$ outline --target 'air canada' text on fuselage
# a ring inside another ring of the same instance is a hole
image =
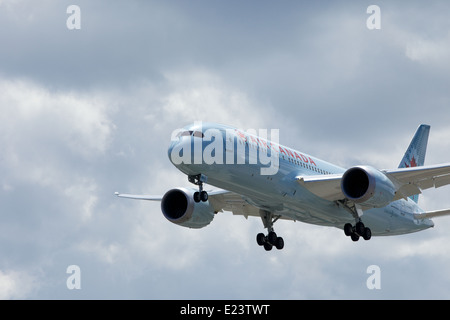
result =
[[[266,166],[261,168],[261,175],[275,175],[278,171],[280,157],[297,161],[313,166],[317,166],[312,158],[289,148],[282,146],[278,143],[279,139],[279,129],[270,129],[270,135],[271,141],[267,139],[268,129],[259,129],[258,132],[254,129],[250,129],[245,132],[238,129],[226,129],[220,130],[215,128],[211,128],[204,131],[189,131],[181,129],[174,131],[172,138],[180,139],[187,136],[187,143],[178,144],[171,150],[170,159],[175,165],[182,164],[256,164]],[[191,135],[194,139],[190,140]]]

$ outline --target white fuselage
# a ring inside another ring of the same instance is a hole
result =
[[[255,135],[227,126],[211,123],[197,123],[182,129],[195,134],[180,134],[172,140],[168,152],[170,160],[179,170],[188,175],[196,175],[201,174],[207,177],[208,184],[239,194],[250,204],[262,209],[277,213],[291,219],[313,224],[343,228],[344,224],[354,222],[354,218],[348,210],[336,202],[321,198],[300,185],[295,179],[296,176],[343,174],[345,169],[293,149],[280,145],[272,140],[259,138]],[[428,219],[416,220],[413,215],[424,211],[411,199],[402,199],[393,202],[385,207],[366,210],[362,217],[366,226],[370,226],[373,235],[395,235],[419,231],[433,226],[433,222]]]

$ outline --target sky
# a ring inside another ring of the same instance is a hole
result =
[[[431,125],[426,165],[450,162],[450,26],[448,1],[252,1],[176,1],[122,1],[0,0],[0,299],[388,299],[450,299],[450,217],[434,218],[435,228],[418,233],[394,237],[374,237],[369,241],[353,242],[339,229],[278,220],[274,228],[285,240],[285,249],[266,252],[256,244],[256,234],[264,231],[261,219],[221,213],[206,227],[195,231],[172,224],[163,217],[159,203],[116,198],[113,192],[162,194],[174,187],[191,187],[185,176],[170,163],[166,154],[172,131],[195,121],[220,122],[246,129],[279,129],[280,143],[344,167],[365,164],[384,169],[397,167],[417,127],[423,123]],[[424,191],[418,203],[426,210],[450,208],[449,187]],[[367,8],[375,3],[380,9],[380,29],[369,29]],[[377,266],[380,288],[369,289],[372,266]],[[70,10],[75,4],[80,12]]]

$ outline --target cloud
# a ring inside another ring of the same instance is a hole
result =
[[[437,40],[432,40],[420,38],[417,38],[407,43],[406,50],[406,56],[411,59],[411,60],[442,67],[447,68],[449,67],[450,47],[449,43],[450,41],[450,35],[445,38]]]
[[[108,107],[94,98],[80,97],[73,93],[69,92],[62,93],[52,92],[32,82],[20,80],[9,80],[1,79],[0,84],[1,91],[0,100],[2,111],[0,118],[1,143],[4,151],[2,155],[2,162],[7,174],[3,176],[4,185],[14,186],[7,180],[23,181],[43,186],[59,186],[70,183],[67,179],[68,168],[78,161],[89,161],[104,153],[110,142],[115,127],[107,116]]]
[[[163,103],[161,112],[166,119],[180,118],[187,123],[191,123],[195,121],[206,121],[224,123],[247,129],[250,128],[257,128],[267,121],[264,117],[266,115],[259,111],[266,108],[255,105],[246,94],[237,88],[232,87],[215,74],[205,70],[194,70],[194,71],[181,74],[170,73],[165,76],[170,87],[171,91],[167,96],[163,97]]]
[[[52,256],[71,241],[81,227],[90,221],[97,209],[99,194],[98,183],[85,168],[102,157],[109,147],[114,131],[114,126],[109,117],[110,106],[91,96],[87,97],[71,91],[53,91],[30,80],[0,78],[0,103],[2,111],[0,115],[0,142],[2,149],[0,164],[2,191],[2,227],[1,246],[5,251],[10,245],[15,248],[12,254],[3,256],[0,267],[28,262],[30,267],[19,267],[22,271],[18,272],[14,269],[2,274],[2,280],[5,284],[3,295],[12,298],[26,298],[35,292],[47,287],[41,283],[51,283],[51,280],[43,280],[49,275],[44,271],[37,275],[38,282],[34,281],[33,270],[46,270],[54,265],[54,261],[47,261],[46,257]]]
[[[0,270],[0,300],[11,299],[26,299],[38,286],[36,279],[25,272],[21,272],[13,270],[9,271],[4,271]]]
[[[365,163],[382,167],[396,166],[420,122],[432,124],[427,164],[445,162],[448,157],[448,76],[441,70],[447,70],[448,34],[446,11],[442,7],[415,2],[407,5],[381,3],[381,30],[371,31],[366,28],[367,6],[343,1],[330,4],[286,3],[282,9],[268,1],[257,3],[132,1],[128,4],[80,1],[82,25],[78,32],[66,29],[67,3],[52,1],[37,4],[24,1],[1,1],[0,38],[6,49],[0,52],[0,249],[0,298],[9,298],[268,299],[334,299],[447,297],[447,232],[450,221],[436,218],[436,228],[417,234],[352,242],[338,229],[278,220],[275,227],[286,243],[284,250],[267,253],[256,245],[255,236],[264,229],[259,217],[247,219],[221,212],[208,227],[198,230],[184,229],[165,220],[157,203],[114,198],[113,191],[160,194],[176,186],[192,187],[184,175],[171,165],[167,157],[167,147],[172,131],[194,121],[216,121],[247,129],[280,128],[280,142],[342,166]],[[429,210],[450,207],[445,188],[425,192],[420,203]],[[382,291],[375,292],[366,289],[367,266],[379,264],[382,274]],[[81,291],[66,289],[66,267],[73,264],[81,266]]]
[[[26,144],[30,149],[36,142],[42,147],[44,141],[50,148],[56,147],[57,139],[67,151],[85,158],[104,152],[107,147],[114,128],[106,113],[109,107],[94,97],[78,96],[74,93],[68,92],[60,93],[51,91],[32,82],[21,80],[1,80],[0,85],[2,92],[0,98],[3,113],[0,117],[2,124],[2,136],[5,137],[3,143],[12,147]]]

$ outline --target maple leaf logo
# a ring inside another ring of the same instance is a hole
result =
[[[405,165],[407,167],[416,167],[417,165],[417,163],[414,157],[414,155],[411,160],[409,166],[406,162]]]

